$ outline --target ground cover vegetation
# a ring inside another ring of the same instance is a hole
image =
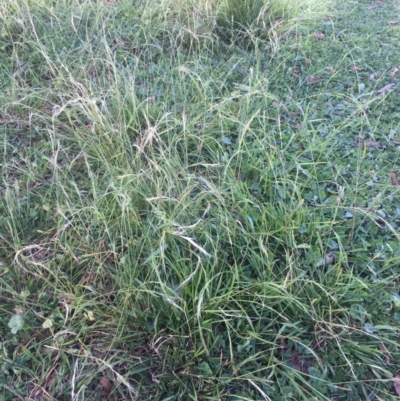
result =
[[[0,3],[0,138],[1,150],[0,223],[0,400],[332,400],[396,400],[399,394],[400,268],[399,205],[400,99],[396,78],[400,75],[400,7],[398,2],[247,1],[175,0],[84,1],[72,0],[5,0]]]

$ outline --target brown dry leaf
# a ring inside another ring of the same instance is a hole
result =
[[[368,147],[384,148],[387,147],[383,144],[379,142],[373,141],[367,141],[363,144]]]
[[[400,375],[395,375],[397,376],[394,376],[393,380],[394,386],[396,392],[400,397]]]
[[[358,147],[366,146],[367,147],[372,147],[381,149],[385,149],[386,147],[385,145],[379,142],[375,141],[368,141],[364,142],[360,142],[357,144],[355,145]]]
[[[294,118],[299,115],[301,114],[301,110],[296,110],[296,111],[290,114],[289,117],[290,118]]]
[[[322,81],[322,78],[317,76],[310,76],[307,81],[309,84],[313,84],[318,83]]]
[[[19,69],[16,69],[13,75],[15,76],[13,77],[17,77],[21,76],[22,70],[23,72],[22,68],[17,68]]]
[[[47,110],[51,110],[52,111],[56,105],[54,103],[47,101],[45,103],[45,107]]]
[[[399,184],[399,182],[395,173],[393,171],[390,175],[392,185],[394,186],[398,186]]]
[[[377,8],[383,5],[384,5],[384,3],[380,1],[377,1],[375,4],[367,8],[370,10],[376,9]]]
[[[16,64],[16,68],[13,75],[15,77],[20,77],[21,75],[25,70],[28,66],[27,65],[24,61],[17,61]]]
[[[95,277],[96,277],[96,273],[92,271],[90,273],[83,277],[81,281],[82,285],[84,285],[92,283]]]
[[[396,67],[393,67],[390,73],[390,76],[394,79],[396,79],[396,75],[395,77],[396,74],[400,69],[398,66],[394,66]]]
[[[350,82],[346,82],[342,81],[340,82],[345,88],[349,88],[353,87],[354,84]]]
[[[389,353],[384,344],[383,343],[379,343],[378,346],[379,350],[386,354],[386,364],[389,365],[391,364],[391,361],[389,355],[388,355]]]
[[[124,47],[125,45],[124,41],[119,38],[115,38],[115,42],[117,47]]]
[[[136,348],[135,349],[135,354],[147,354],[149,352],[147,348],[144,346],[140,346]]]
[[[378,346],[379,349],[383,352],[387,352],[386,348],[383,343],[379,343]]]
[[[291,354],[290,361],[293,367],[294,368],[299,371],[304,373],[308,372],[309,367],[313,367],[314,363],[313,359],[304,357],[304,354],[300,354],[299,352],[295,351]]]
[[[325,36],[323,33],[314,33],[314,35],[313,35],[316,39],[321,40],[323,40]]]
[[[292,353],[291,358],[291,363],[296,370],[301,371],[302,371],[302,369],[301,360],[299,356],[300,356],[298,352],[296,351]]]
[[[108,401],[112,401],[113,399],[112,394],[111,396],[112,385],[110,381],[107,378],[103,377],[102,377],[99,382],[100,384],[104,389],[104,398]]]
[[[379,90],[376,92],[380,94],[383,93],[388,90],[394,87],[396,85],[393,83],[389,84],[388,84],[379,89]]]
[[[55,153],[53,153],[49,161],[50,166],[52,169],[56,169],[57,165],[57,154]]]
[[[352,70],[355,71],[361,71],[361,68],[355,65],[349,68]]]

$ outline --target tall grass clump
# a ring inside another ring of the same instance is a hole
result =
[[[235,1],[227,0],[196,0],[178,1],[162,4],[166,10],[165,17],[166,29],[173,34],[174,47],[183,45],[186,50],[193,50],[203,48],[216,52],[221,51],[221,42],[229,45],[233,42],[242,47],[255,47],[259,41],[264,42],[269,41],[271,37],[277,34],[281,36],[290,32],[301,21],[303,25],[318,18],[325,17],[329,14],[331,5],[329,1],[316,2],[312,0],[304,0],[296,2],[289,0],[282,1],[250,0]]]
[[[254,47],[221,36],[221,29],[232,38],[240,31],[253,33],[274,19],[298,18],[314,9],[313,3],[285,2],[136,1],[107,2],[20,0],[0,7],[0,44],[5,56],[0,65],[3,86],[0,92],[0,138],[2,157],[0,191],[0,368],[1,400],[31,399],[44,400],[274,400],[395,399],[392,381],[398,369],[399,297],[398,293],[399,239],[395,189],[377,176],[392,170],[397,148],[374,154],[366,144],[377,116],[381,124],[388,123],[381,98],[342,93],[326,79],[326,87],[320,91],[296,78],[300,70],[309,75],[324,74],[326,58],[337,69],[346,57],[340,40],[325,52],[299,33],[281,38],[273,25],[267,25],[281,45],[276,53],[266,37]],[[315,65],[308,63],[310,49],[321,54]]]
[[[218,33],[226,40],[233,40],[237,42],[243,41],[252,43],[255,40],[269,39],[271,32],[278,29],[281,34],[295,27],[299,20],[305,21],[309,21],[322,16],[326,17],[329,12],[329,2],[316,2],[313,0],[307,0],[295,2],[291,0],[277,1],[257,0],[253,1],[249,0],[240,1],[240,2],[229,0],[216,1],[216,28]]]

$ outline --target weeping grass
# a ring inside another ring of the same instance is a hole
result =
[[[399,126],[398,115],[387,112],[396,102],[393,92],[379,98],[373,89],[365,94],[339,88],[355,72],[341,68],[348,58],[358,63],[362,56],[350,41],[336,36],[332,4],[308,2],[159,1],[105,2],[20,0],[0,6],[1,89],[0,93],[2,168],[0,187],[0,321],[2,401],[22,399],[93,400],[323,400],[396,399],[392,380],[398,369],[399,296],[397,284],[399,259],[397,188],[384,178],[397,168],[396,132]],[[318,22],[331,41],[318,41],[312,35]],[[312,86],[298,76],[324,76],[321,86]],[[373,140],[387,143],[386,152],[366,144]],[[354,7],[341,5],[337,20]],[[391,136],[383,137],[379,127],[390,127]],[[374,84],[378,90],[386,79],[383,73]],[[327,63],[337,73],[325,76]]]

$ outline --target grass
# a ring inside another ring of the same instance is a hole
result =
[[[2,154],[0,190],[0,400],[306,400],[397,400],[395,385],[399,367],[400,298],[398,284],[400,261],[398,187],[400,128],[398,85],[379,93],[380,88],[395,82],[399,50],[399,6],[388,2],[371,9],[371,2],[252,2],[249,9],[234,1],[144,1],[88,2],[82,1],[18,0],[0,5],[0,141]]]

